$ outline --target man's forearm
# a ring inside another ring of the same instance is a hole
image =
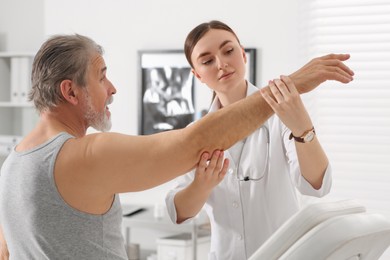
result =
[[[105,145],[100,145],[101,149],[94,148],[93,153],[110,162],[110,176],[106,178],[100,178],[106,183],[108,178],[115,174],[122,176],[121,181],[112,184],[114,193],[141,190],[153,187],[170,180],[192,169],[199,161],[201,154],[208,152],[210,157],[215,150],[226,150],[237,142],[250,134],[262,125],[274,112],[265,100],[259,91],[250,96],[215,112],[209,114],[188,127],[183,129],[170,131],[148,136],[123,138],[119,135],[100,135],[100,143],[109,143],[115,148],[115,152],[107,149]],[[291,75],[299,93],[305,93],[313,89],[326,80],[334,80],[344,83],[352,81],[351,71],[341,62],[347,59],[349,55],[328,55],[313,60]],[[101,172],[102,176],[105,176],[107,164],[99,165],[94,163],[97,172]],[[137,174],[137,178],[130,178],[131,174],[122,170],[131,167],[132,173]],[[144,158],[150,159],[143,163]],[[269,91],[268,85],[264,90]]]
[[[259,92],[257,92],[252,95],[229,106],[207,115],[201,120],[188,127],[194,147],[199,147],[199,150],[197,151],[198,157],[204,152],[210,152],[210,154],[215,150],[226,150],[238,141],[244,138],[261,126],[265,121],[271,117],[274,113],[270,107]]]
[[[211,114],[206,116],[205,120],[201,120],[201,122],[193,124],[191,128],[192,131],[191,136],[194,147],[200,147],[197,151],[198,158],[205,151],[211,152],[217,149],[226,150],[236,142],[244,138],[264,123],[274,112],[258,91],[249,97]],[[299,93],[305,93],[314,89],[322,83],[328,80],[334,80],[343,83],[347,83],[353,80],[353,71],[342,62],[350,58],[349,54],[330,54],[313,59],[308,63],[298,70],[290,75]],[[263,89],[270,92],[268,86]]]

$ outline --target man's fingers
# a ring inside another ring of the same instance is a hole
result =
[[[325,80],[333,80],[338,81],[345,84],[349,83],[352,80],[350,76],[346,76],[342,74],[332,71],[327,71],[323,73]]]
[[[317,58],[315,59],[328,60],[339,60],[344,61],[349,59],[350,58],[350,54],[335,54],[331,53],[333,54],[328,54]]]
[[[323,65],[333,67],[337,67],[341,69],[341,70],[346,72],[348,75],[353,76],[354,74],[354,73],[349,67],[339,60],[324,60],[323,63]]]
[[[347,80],[352,81],[353,79],[353,77],[344,70],[343,70],[338,67],[333,67],[333,69],[334,73],[339,74],[347,79]]]

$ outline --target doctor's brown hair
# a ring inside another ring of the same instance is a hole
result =
[[[240,45],[240,41],[235,33],[229,26],[222,22],[217,20],[212,20],[212,21],[200,24],[190,31],[186,38],[184,46],[184,52],[187,60],[193,69],[193,64],[191,60],[191,56],[194,48],[195,46],[198,42],[206,33],[212,29],[224,30],[229,32],[233,34],[237,40]]]

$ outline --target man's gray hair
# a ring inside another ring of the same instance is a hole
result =
[[[29,100],[34,102],[36,109],[40,112],[56,107],[60,103],[64,101],[60,88],[60,83],[67,79],[71,80],[81,87],[86,86],[86,75],[92,57],[97,53],[103,55],[103,50],[101,46],[97,44],[91,39],[85,36],[76,34],[74,35],[58,35],[50,37],[41,47],[35,57],[33,62],[31,79],[32,81],[32,89],[29,95]]]

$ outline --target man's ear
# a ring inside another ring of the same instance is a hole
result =
[[[194,75],[195,77],[199,79],[203,84],[204,82],[202,80],[201,76],[193,69],[191,69],[191,71]]]
[[[79,88],[74,84],[72,80],[70,80],[66,79],[68,80],[63,80],[60,84],[60,88],[63,98],[68,102],[73,105],[77,105],[79,100],[78,101],[78,96]]]

